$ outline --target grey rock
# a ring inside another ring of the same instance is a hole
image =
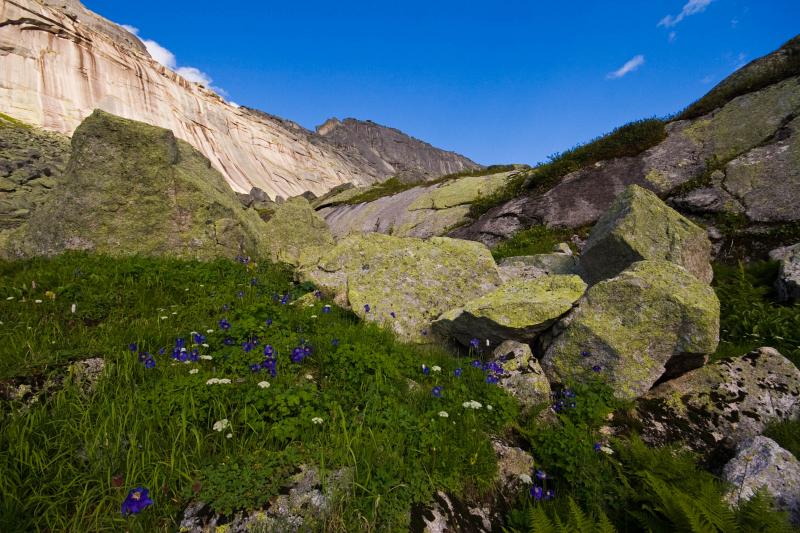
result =
[[[781,447],[773,440],[763,436],[756,436],[740,443],[735,457],[724,467],[722,478],[733,486],[725,497],[732,506],[752,498],[759,489],[766,489],[773,497],[778,508],[789,512],[793,523],[800,526],[800,461],[789,452]]]
[[[781,249],[776,255],[782,255],[778,278],[776,284],[780,301],[788,302],[800,300],[800,243]],[[773,257],[772,251],[769,257]]]
[[[516,398],[525,409],[550,401],[551,387],[538,361],[534,358],[529,345],[510,340],[504,342],[493,351],[493,358],[501,362],[504,371],[498,384]],[[526,472],[530,475],[530,469]]]
[[[569,275],[578,273],[578,260],[576,256],[559,253],[551,254],[536,254],[528,256],[514,256],[501,259],[499,265],[502,274],[504,271],[508,279],[519,278],[527,278],[532,279],[541,275]]]
[[[334,117],[316,128],[316,134],[334,145],[353,149],[386,176],[397,176],[405,180],[417,180],[424,181],[448,174],[480,168],[480,166],[467,158],[456,153],[441,150],[407,135],[396,129],[380,125],[370,121],[361,121],[350,118],[341,121]]]
[[[485,504],[471,504],[454,495],[439,491],[434,496],[432,502],[426,505],[417,504],[412,507],[409,532],[416,533],[458,533],[462,532],[479,533],[489,533],[497,530],[502,519],[502,515],[496,510]]]
[[[581,254],[579,265],[581,273],[590,284],[613,277],[635,262],[643,260],[666,260],[681,266],[700,280],[709,283],[714,275],[710,264],[711,246],[706,231],[666,205],[653,193],[643,188],[633,185],[625,189],[592,229],[589,239]]]
[[[741,213],[745,210],[738,201],[730,194],[722,189],[711,187],[706,187],[691,191],[682,196],[672,198],[670,203],[678,209],[684,212],[700,214],[733,213]]]
[[[643,440],[653,446],[674,442],[684,442],[689,448],[709,456],[731,441],[735,445],[762,433],[769,423],[797,419],[800,415],[800,370],[773,348],[764,347],[743,356],[724,359],[697,369],[672,380],[662,383],[637,401],[636,411]]]

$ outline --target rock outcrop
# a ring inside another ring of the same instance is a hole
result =
[[[787,247],[781,252],[779,274],[776,283],[779,299],[785,302],[796,301],[800,301],[800,243]]]
[[[526,344],[509,340],[504,342],[493,351],[492,357],[502,365],[503,373],[498,376],[498,385],[510,393],[520,404],[524,409],[551,402],[551,387],[539,363],[533,356],[530,347]]]
[[[509,281],[495,290],[469,301],[461,307],[444,312],[433,324],[433,328],[440,336],[455,339],[465,346],[469,346],[471,339],[476,338],[489,341],[494,346],[506,340],[513,340],[529,343],[561,317],[569,311],[586,290],[586,284],[577,276],[543,276],[532,280],[522,279]]]
[[[697,278],[709,284],[714,274],[710,266],[711,244],[704,229],[696,225],[666,205],[654,193],[633,184],[623,191],[594,227],[580,257],[579,269],[590,284],[613,277],[635,262],[645,260],[659,260],[670,261],[683,267]]]
[[[403,339],[413,342],[428,342],[431,322],[443,312],[488,292],[500,285],[500,279],[494,260],[486,247],[479,243],[437,237],[426,240],[394,237],[373,233],[360,236],[351,236],[342,240],[315,265],[300,270],[302,277],[315,283],[324,290],[333,293],[337,303],[351,308],[362,319],[387,325]]]
[[[533,279],[545,275],[569,275],[578,273],[578,260],[575,255],[563,253],[554,253],[550,254],[536,254],[528,256],[514,256],[501,259],[498,265],[503,281],[509,281],[515,279]]]
[[[275,262],[282,262],[295,266],[315,264],[327,250],[333,247],[334,239],[325,221],[319,217],[304,197],[300,196],[290,199],[276,208],[264,227],[264,236],[268,244],[270,258]]]
[[[454,152],[446,152],[433,147],[429,144],[409,136],[398,130],[377,124],[371,121],[364,121],[348,118],[342,121],[332,118],[316,128],[316,133],[340,148],[346,149],[353,148],[383,174],[397,177],[403,181],[424,181],[444,175],[480,168],[478,164]]]
[[[766,490],[774,499],[777,508],[789,512],[793,523],[800,525],[800,462],[788,451],[782,448],[773,440],[763,436],[756,436],[740,443],[735,457],[723,468],[722,478],[730,484],[731,488],[727,495],[727,499],[731,505],[736,505],[751,498],[760,490]]]
[[[472,224],[454,230],[449,236],[478,240],[490,246],[521,230],[537,224],[559,227],[579,227],[595,222],[625,187],[634,184],[646,188],[663,197],[679,196],[676,206],[689,205],[688,211],[745,213],[750,223],[800,221],[800,212],[795,207],[800,196],[800,175],[798,171],[798,116],[800,112],[800,69],[796,60],[800,49],[800,37],[796,37],[777,51],[748,65],[719,84],[703,102],[717,102],[701,115],[689,114],[686,119],[675,120],[666,124],[666,139],[639,155],[602,161],[565,175],[551,188],[542,192],[534,189],[491,209]],[[747,83],[749,78],[770,81],[767,86]],[[764,70],[782,73],[777,77],[764,76]],[[716,169],[719,173],[710,179]]]
[[[384,154],[380,151],[391,147],[387,142],[369,152],[371,159],[364,157],[361,139],[357,145],[337,144],[290,121],[226,102],[212,90],[187,80],[151,58],[140,41],[124,29],[87,10],[78,0],[0,0],[0,111],[26,123],[69,135],[95,109],[166,128],[202,152],[236,192],[247,193],[255,186],[267,192],[271,198],[296,196],[307,190],[320,194],[337,185],[348,182],[364,185],[380,181],[393,175],[391,161],[405,169],[434,174],[436,169],[469,168],[471,162],[450,152],[439,151],[391,129],[391,139],[401,140],[407,149]]]
[[[719,302],[713,290],[679,266],[667,261],[642,261],[634,264],[616,277],[593,285],[578,303],[577,309],[554,327],[555,336],[541,361],[542,366],[552,382],[566,382],[572,380],[600,379],[610,384],[618,397],[630,399],[643,395],[656,383],[703,365],[707,355],[715,351],[719,338]]]
[[[347,202],[365,190],[350,190],[328,200],[328,205],[318,209],[338,238],[353,234],[376,232],[392,235],[425,238],[443,235],[453,228],[469,221],[470,206],[478,197],[490,195],[505,184],[518,170],[482,176],[471,176],[450,180],[439,184],[415,187],[405,191],[368,202],[352,205],[345,203],[338,205],[330,205],[333,201]]]
[[[201,154],[167,130],[96,111],[82,123],[73,136],[71,158],[57,191],[8,237],[5,254],[13,257],[54,254],[67,250],[87,250],[114,255],[136,254],[161,255],[207,259],[220,256],[233,257],[245,253],[252,254],[266,247],[263,222],[253,210],[245,210],[223,178]]]
[[[760,434],[770,422],[792,420],[800,417],[800,371],[794,364],[772,348],[761,348],[744,356],[720,360],[661,384],[637,402],[637,416],[643,440],[655,446],[671,442],[683,442],[692,449],[708,455],[721,446],[735,445]]]

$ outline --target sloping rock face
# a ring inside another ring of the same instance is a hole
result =
[[[713,290],[677,265],[664,261],[640,261],[616,277],[593,285],[578,303],[578,308],[556,325],[554,338],[541,361],[543,368],[552,382],[564,383],[570,380],[585,380],[598,377],[611,384],[617,397],[630,399],[643,395],[660,380],[675,376],[704,364],[706,355],[715,352],[719,337],[719,302]]]
[[[390,160],[407,169],[433,173],[438,168],[468,168],[470,161],[449,152],[439,151],[392,130],[392,139],[401,140],[407,150],[386,157],[380,150],[390,148],[388,141],[371,152],[374,161],[363,157],[360,146],[337,144],[292,122],[257,111],[229,104],[208,88],[188,81],[151,58],[140,41],[124,29],[87,10],[78,0],[0,0],[0,110],[26,123],[69,135],[95,109],[169,129],[208,158],[235,191],[247,194],[255,185],[274,198],[279,195],[287,198],[308,191],[318,194],[345,182],[366,185],[392,176]]]
[[[800,415],[800,372],[794,364],[772,348],[761,348],[744,356],[725,359],[703,367],[661,384],[637,402],[637,416],[641,424],[641,436],[648,444],[659,445],[670,442],[683,442],[694,450],[708,455],[729,439],[736,443],[760,434],[770,422],[797,419]]]
[[[594,283],[614,276],[635,262],[643,260],[664,260],[678,264],[704,282],[710,283],[713,273],[710,263],[711,247],[706,231],[664,204],[654,193],[633,184],[624,190],[594,227],[580,257],[579,268],[589,282]]]
[[[433,323],[433,329],[443,337],[454,338],[467,347],[473,338],[488,339],[494,346],[506,340],[513,340],[530,343],[543,331],[570,310],[586,289],[586,284],[577,276],[545,276],[530,280],[523,279],[511,281],[502,285],[495,290],[468,302],[462,307],[447,311]]]
[[[375,167],[385,175],[396,176],[402,180],[419,181],[435,178],[439,176],[480,168],[480,166],[467,158],[456,153],[439,150],[429,144],[409,136],[396,129],[380,125],[370,121],[364,121],[348,118],[343,121],[333,118],[316,128],[316,133],[335,145],[344,148],[352,147]]]
[[[606,160],[564,176],[557,185],[545,192],[524,194],[490,210],[472,224],[452,231],[449,236],[478,240],[491,246],[520,230],[538,224],[560,227],[578,227],[595,222],[626,187],[633,184],[646,188],[664,197],[681,185],[698,182],[693,188],[709,188],[702,199],[694,199],[693,203],[710,203],[713,210],[744,211],[751,222],[800,220],[800,211],[795,208],[800,192],[797,149],[797,117],[800,112],[800,79],[797,68],[788,68],[788,77],[764,88],[732,98],[718,108],[698,118],[674,121],[666,125],[667,136],[664,141],[637,156]],[[784,56],[786,50],[800,48],[800,41],[796,38],[781,49],[749,65],[721,83],[719,87],[732,83],[730,79],[751,76]],[[715,185],[711,184],[703,177],[718,168],[725,176]]]
[[[490,195],[505,184],[518,170],[485,176],[464,177],[434,185],[416,187],[394,195],[355,205],[339,205],[319,208],[319,212],[326,220],[337,238],[359,233],[376,232],[392,235],[425,238],[444,235],[452,228],[469,221],[470,206],[478,197]],[[363,191],[350,190],[328,200],[346,201]]]
[[[12,257],[55,254],[67,250],[81,249],[116,255],[136,254],[163,255],[208,259],[220,256],[232,257],[245,253],[253,253],[265,247],[264,224],[254,211],[244,209],[221,175],[212,168],[208,160],[186,143],[178,140],[170,131],[96,111],[76,131],[72,141],[72,152],[62,183],[45,204],[34,212],[27,223],[14,232],[8,239],[6,254]]]
[[[44,204],[51,190],[57,186],[69,158],[70,150],[70,140],[65,136],[30,127],[5,118],[0,113],[0,250],[4,247],[4,243],[9,233],[24,224],[35,209]]]
[[[334,239],[325,221],[318,216],[309,203],[304,197],[298,196],[277,207],[274,213],[264,226],[264,235],[269,247],[269,255],[274,262],[283,262],[296,266],[314,264],[320,259],[324,252],[333,247]]]
[[[759,489],[765,489],[773,496],[777,508],[789,512],[793,523],[800,525],[800,462],[788,451],[782,448],[773,440],[763,436],[756,436],[741,443],[734,458],[724,468],[722,478],[732,486],[726,498],[733,505],[751,499]]]
[[[361,236],[351,236],[342,240],[315,265],[301,270],[301,276],[335,295],[336,303],[350,307],[362,319],[381,323],[390,327],[403,339],[413,342],[428,342],[430,323],[443,312],[490,291],[501,283],[494,260],[486,247],[479,243],[443,238],[434,238],[427,240],[393,237],[374,233]]]

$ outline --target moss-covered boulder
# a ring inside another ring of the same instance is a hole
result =
[[[277,206],[271,218],[266,222],[264,233],[268,243],[269,253],[273,261],[286,263],[296,266],[315,264],[326,251],[333,247],[335,241],[331,232],[326,223],[314,210],[307,199],[301,196],[288,199],[284,204]]]
[[[668,206],[654,193],[636,185],[631,185],[622,192],[593,228],[581,256],[579,266],[590,285],[615,276],[634,262],[645,260],[666,260],[679,265],[699,279],[707,283],[711,281],[713,274],[710,264],[711,246],[705,230],[701,228]]]
[[[682,442],[697,451],[710,455],[720,447],[734,448],[737,443],[760,434],[769,423],[797,419],[800,415],[800,370],[773,348],[761,348],[743,356],[723,359],[661,384],[637,401],[636,424],[646,442],[657,446],[672,442]]]
[[[447,311],[433,323],[434,331],[444,337],[454,338],[467,347],[473,338],[488,339],[494,346],[506,340],[516,340],[522,342],[532,342],[538,335],[571,309],[586,290],[586,284],[576,275],[570,276],[544,276],[533,279],[520,279],[509,281],[493,291],[467,302],[464,306]]]
[[[435,237],[428,240],[395,237],[374,233],[344,238],[314,265],[300,270],[301,277],[334,294],[337,303],[348,306],[363,319],[378,322],[390,327],[403,339],[414,342],[426,342],[429,338],[430,323],[444,311],[453,308],[494,289],[500,284],[499,274],[488,248],[477,242]]]
[[[720,307],[717,297],[712,289],[679,266],[667,261],[642,261],[636,263],[616,277],[599,283],[590,288],[579,302],[577,309],[556,325],[554,337],[542,360],[542,365],[551,381],[564,382],[599,378],[611,384],[619,398],[633,398],[643,395],[657,382],[703,365],[706,355],[714,352],[718,344]]]
[[[515,279],[532,279],[547,275],[569,275],[578,273],[578,259],[574,255],[563,253],[552,253],[548,254],[537,254],[525,256],[514,256],[501,259],[498,266],[505,282]]]
[[[73,135],[71,156],[61,184],[48,201],[32,214],[27,224],[8,239],[7,254],[12,256],[49,255],[72,249],[82,249],[115,255],[135,254],[176,256],[202,259],[251,253],[264,248],[263,222],[254,211],[244,209],[220,173],[213,169],[209,161],[187,143],[177,140],[171,131],[122,118],[97,110],[80,125]]]
[[[520,404],[525,409],[550,402],[551,387],[539,363],[534,357],[529,345],[511,340],[506,340],[494,350],[492,356],[503,367],[503,373],[498,375],[498,385],[508,391]]]

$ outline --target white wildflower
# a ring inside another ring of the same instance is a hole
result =
[[[493,409],[492,405],[487,405],[487,410],[492,411]]]
[[[207,329],[207,333],[212,333],[215,331],[212,329]]]
[[[441,372],[441,367],[437,365],[433,365],[431,369],[435,372]]]
[[[204,343],[200,346],[203,346],[205,348],[209,348],[209,344],[205,343]]]
[[[73,315],[76,311],[76,305],[74,302],[71,306],[71,312]]]
[[[315,417],[311,419],[311,422],[316,425],[320,425],[323,423],[323,419],[319,417]]]
[[[445,418],[449,417],[449,414],[445,411],[440,411],[438,414],[439,417]]]
[[[265,389],[270,387],[270,383],[266,381],[262,381],[257,384],[259,388]]]
[[[213,428],[214,432],[215,431],[221,432],[229,427],[229,420],[227,419],[223,419],[214,423]]]
[[[231,439],[233,437],[232,433],[228,433],[227,435],[226,433],[226,438],[229,439]]]
[[[317,318],[317,315],[311,315],[310,318],[315,319]]]
[[[179,313],[175,312],[170,313],[173,315],[177,315]]]
[[[208,355],[202,355],[201,354],[200,359],[207,360],[212,360],[213,358],[212,356]]]
[[[195,331],[191,331],[190,334],[191,335],[196,335],[199,333]]]
[[[197,374],[199,371],[199,369],[195,368],[194,368],[189,371],[189,374]]]
[[[10,296],[5,299],[8,301],[10,301],[16,299],[12,296]]]
[[[217,378],[211,378],[206,381],[206,385],[210,385],[219,384],[219,379]]]
[[[610,455],[614,454],[614,450],[607,446],[602,446],[601,445],[600,450],[609,455]]]
[[[34,301],[36,302],[34,303],[38,304],[42,303],[42,300],[38,299]]]
[[[315,377],[311,374],[305,374],[305,379],[309,380],[313,380],[314,378]]]
[[[168,316],[161,316],[160,318],[161,320],[165,320],[168,319]]]
[[[218,382],[220,384],[230,384],[231,382],[231,380],[226,378],[221,378],[223,379],[219,379]]]
[[[470,400],[463,403],[462,406],[465,408],[474,409],[478,409],[482,408],[482,404],[481,403],[474,400]]]
[[[522,483],[529,485],[533,483],[532,479],[529,474],[524,473],[519,475],[519,478]]]

